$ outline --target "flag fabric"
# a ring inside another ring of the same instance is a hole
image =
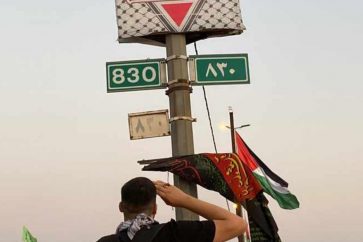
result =
[[[196,183],[210,190],[216,191],[229,200],[240,203],[248,199],[253,199],[258,193],[262,191],[261,187],[254,177],[252,173],[249,169],[245,169],[243,164],[237,155],[232,153],[219,153],[217,154],[207,153],[200,154],[160,159],[155,160],[150,164],[144,167],[143,170],[148,171],[169,171],[190,182]]]
[[[262,190],[268,194],[276,200],[281,208],[288,209],[295,209],[299,207],[299,202],[295,195],[291,194],[287,188],[289,184],[281,178],[268,168],[258,157],[247,145],[239,135],[236,131],[235,136],[237,152],[240,158],[247,167],[249,167],[255,177],[259,182],[263,188]]]
[[[26,227],[24,225],[22,233],[22,238],[23,242],[37,242],[37,239],[33,236],[32,235]]]
[[[228,185],[231,189],[237,202],[242,202],[247,199],[253,199],[262,189],[262,188],[249,169],[245,169],[243,162],[239,159],[238,155],[232,153],[218,154],[214,154],[206,153],[202,154],[209,158],[218,169],[223,176]]]
[[[160,159],[139,161],[140,164],[145,165],[142,170],[147,171],[169,171],[187,181],[198,184],[207,189],[216,191],[229,200],[233,202],[241,203],[248,211],[249,222],[251,231],[251,238],[253,242],[279,242],[278,235],[278,229],[274,220],[267,206],[267,199],[263,196],[261,187],[259,186],[250,169],[246,167],[236,154],[230,153],[216,154],[204,153],[202,154],[166,158]],[[242,201],[246,201],[245,205]]]
[[[246,201],[246,209],[248,213],[248,216],[250,231],[251,242],[281,242],[280,238],[278,234],[278,228],[276,223],[268,207],[268,201],[263,193],[259,193],[255,199]]]

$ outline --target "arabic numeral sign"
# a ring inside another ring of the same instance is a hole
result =
[[[146,138],[166,136],[170,135],[170,128],[168,110],[155,110],[157,111],[152,111],[137,113],[129,113],[129,123],[130,139],[134,140],[137,139],[142,139]]]
[[[163,59],[159,59],[157,60],[136,61],[114,62],[106,63],[107,75],[107,88],[108,92],[126,91],[137,90],[149,89],[162,88],[162,84],[166,81],[165,63]]]
[[[248,66],[248,54],[230,54],[228,55],[206,55],[190,56],[189,66],[190,72],[190,79],[195,82],[191,84],[198,85],[228,84],[249,84],[250,82]]]

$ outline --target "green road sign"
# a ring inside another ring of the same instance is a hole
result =
[[[190,56],[188,59],[190,74],[190,79],[193,85],[206,85],[229,84],[249,84],[250,82],[248,60],[248,54],[221,54],[219,55],[204,55]]]
[[[116,62],[106,62],[107,76],[107,92],[117,92],[139,90],[151,89],[164,88],[164,84],[166,83],[166,64],[165,59],[149,59],[145,60],[128,61]]]

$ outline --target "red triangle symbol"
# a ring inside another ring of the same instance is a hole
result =
[[[188,12],[192,4],[193,3],[176,3],[174,4],[162,4],[162,6],[165,10],[178,26],[180,26]]]

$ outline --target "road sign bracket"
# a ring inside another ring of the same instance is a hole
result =
[[[166,58],[166,62],[168,62],[172,60],[179,59],[189,60],[188,59],[188,57],[184,55],[172,55]]]
[[[189,57],[188,59],[189,75],[190,81],[192,84],[196,82],[196,76],[195,65],[194,58]]]
[[[174,117],[173,117],[169,119],[169,123],[176,121],[183,120],[194,122],[195,122],[198,120],[195,118],[184,116],[176,116]]]
[[[190,81],[185,79],[175,79],[177,80],[172,80],[167,82],[167,86],[171,86],[178,83],[186,83],[190,84]]]
[[[160,63],[160,77],[161,85],[163,86],[167,85],[167,77],[166,75],[167,63],[165,59],[163,60],[161,60]]]
[[[190,85],[190,81],[186,79],[175,79],[177,80],[173,80],[169,82],[168,83],[168,89],[166,91],[166,95],[168,95],[173,92],[177,90],[189,90],[190,94],[192,91],[192,87]]]

